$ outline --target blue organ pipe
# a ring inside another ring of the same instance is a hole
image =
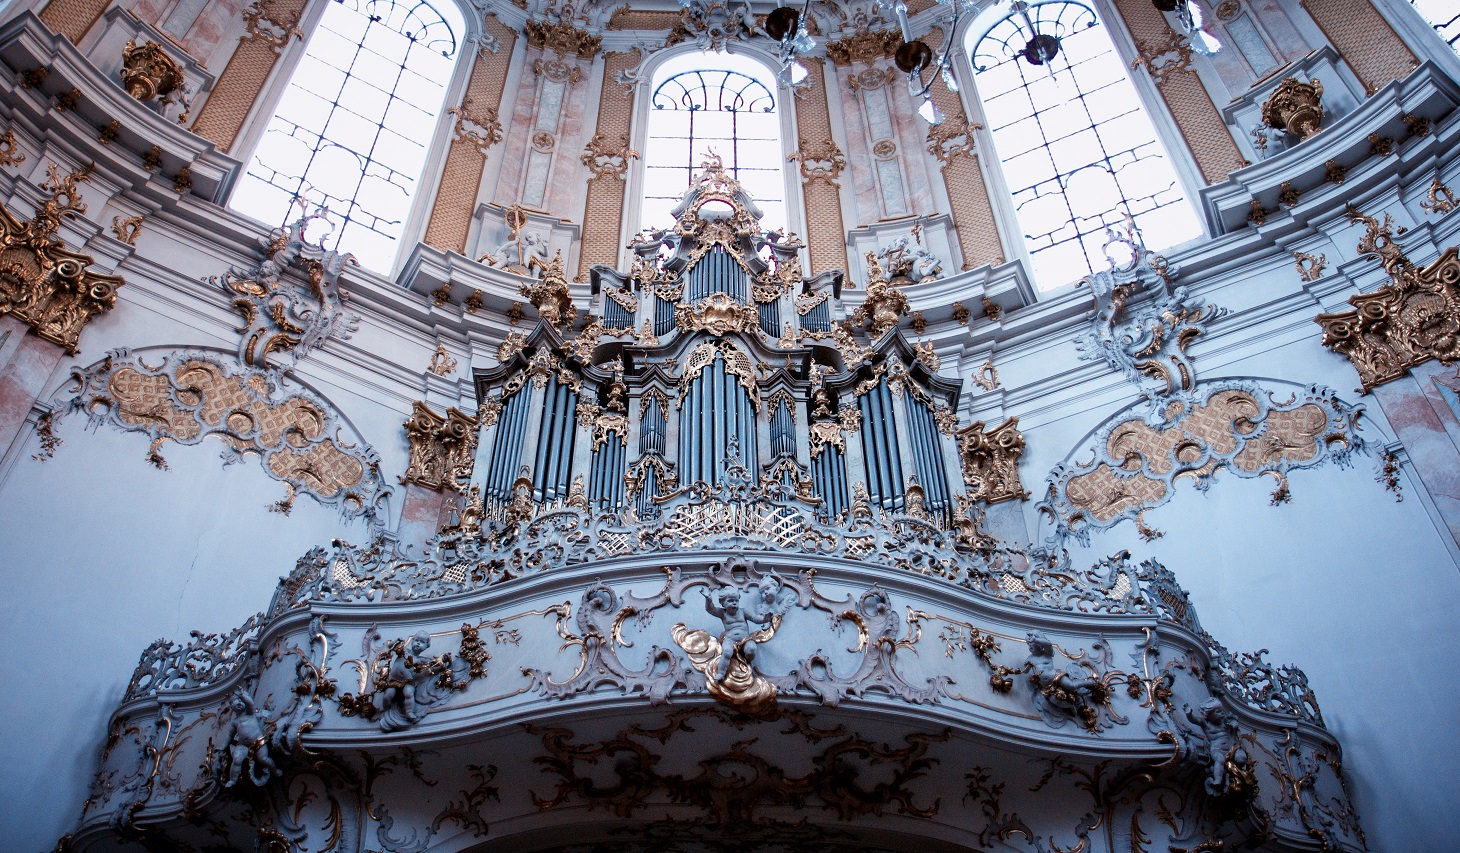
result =
[[[714,362],[701,373],[702,385],[698,402],[700,414],[701,432],[699,436],[700,448],[699,472],[704,482],[715,482],[714,439],[714,416],[715,368],[718,362]]]
[[[877,383],[877,400],[882,406],[882,418],[883,440],[889,452],[888,467],[890,474],[888,479],[892,484],[892,508],[902,508],[902,451],[898,449],[898,423],[892,409],[892,391],[888,391],[888,383]]]
[[[634,325],[633,315],[615,301],[605,295],[604,300],[604,324],[611,328],[626,328]]]
[[[502,472],[503,480],[502,498],[506,499],[511,497],[512,488],[521,458],[526,422],[531,413],[528,405],[530,392],[525,388],[513,398],[519,403],[517,412],[513,420],[507,459],[507,464]]]
[[[773,338],[777,338],[781,335],[779,302],[759,304],[759,322],[761,330]]]
[[[526,413],[524,389],[508,399],[504,406],[504,412],[500,419],[489,473],[487,493],[491,496],[501,498],[510,497],[513,473],[520,455],[521,445],[516,426]]]
[[[875,387],[864,396],[871,416],[865,425],[870,434],[873,446],[873,456],[868,457],[876,462],[880,490],[877,500],[878,505],[886,509],[890,504],[893,486],[890,481],[891,473],[889,458],[883,433],[883,421]]]
[[[863,395],[856,400],[862,417],[862,428],[859,432],[863,446],[863,456],[869,491],[871,499],[880,505],[883,493],[882,470],[879,461],[880,455],[876,448],[876,422],[868,395]]]
[[[557,490],[559,495],[566,495],[571,477],[571,458],[576,439],[576,413],[577,397],[570,388],[565,387],[565,409],[563,419],[563,429],[558,452],[557,481]]]
[[[723,365],[718,361],[712,366],[711,393],[711,412],[710,427],[712,438],[708,445],[709,458],[705,461],[707,476],[711,482],[719,481],[722,470],[723,459],[727,448],[726,435],[728,431],[724,401],[724,373],[719,368]]]
[[[556,377],[550,377],[546,385],[543,397],[543,419],[540,425],[538,440],[535,447],[533,468],[534,498],[539,501],[545,499],[543,492],[542,483],[546,465],[547,443],[544,439],[551,420],[553,399],[556,386]]]
[[[885,488],[882,503],[883,509],[891,509],[896,507],[896,496],[901,492],[899,480],[900,467],[894,467],[892,453],[896,446],[895,437],[890,428],[892,424],[892,416],[884,398],[885,383],[879,382],[870,393],[877,416],[876,434],[879,447],[879,459],[883,469],[883,481]]]
[[[691,426],[691,421],[695,397],[694,390],[699,378],[691,381],[680,401],[679,420],[679,465],[681,478],[685,486],[693,482],[693,472],[697,450],[694,445],[694,431]]]

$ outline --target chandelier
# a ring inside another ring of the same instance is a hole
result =
[[[800,60],[800,56],[810,52],[814,47],[814,43],[804,24],[811,0],[807,0],[801,11],[788,7],[778,7],[767,15],[763,27],[768,36],[779,44],[778,56],[781,64],[778,80],[784,84],[794,86],[803,82],[810,72]]]
[[[922,40],[912,38],[905,0],[877,0],[876,7],[881,12],[890,12],[900,24],[904,42],[896,51],[894,59],[898,68],[908,75],[909,91],[914,101],[919,101],[918,114],[931,125],[941,123],[945,118],[930,95],[933,82],[941,78],[949,92],[959,92],[959,87],[951,66],[952,47],[959,23],[965,13],[977,11],[974,0],[937,0],[945,17],[951,12],[950,35],[937,53]],[[1012,0],[1004,20],[1012,21],[1025,41],[1023,47],[1010,50],[1031,65],[1046,68],[1052,77],[1055,71],[1051,63],[1061,52],[1062,45],[1058,20],[1030,11],[1036,6],[1077,6],[1091,16],[1090,25],[1094,25],[1093,11],[1082,3],[1054,0],[1031,3],[1026,0]],[[1220,48],[1220,42],[1202,30],[1201,12],[1193,0],[1151,0],[1160,12],[1174,14],[1173,28],[1185,35],[1193,51],[1205,55],[1216,53]],[[924,72],[933,70],[924,83]]]

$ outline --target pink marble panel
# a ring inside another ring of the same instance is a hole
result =
[[[1413,467],[1456,541],[1460,543],[1460,455],[1437,409],[1450,407],[1437,390],[1434,399],[1427,395],[1419,380],[1412,376],[1406,376],[1375,388],[1372,393],[1406,450]]]
[[[60,347],[29,333],[29,326],[9,316],[0,316],[0,337],[6,338],[0,345],[0,455],[16,440],[39,394],[43,392],[64,353]]]

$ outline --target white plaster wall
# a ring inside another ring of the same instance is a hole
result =
[[[1372,851],[1379,853],[1449,849],[1460,790],[1460,684],[1447,675],[1460,651],[1454,616],[1460,609],[1460,572],[1406,476],[1402,503],[1375,481],[1373,457],[1360,457],[1355,468],[1324,467],[1290,473],[1292,503],[1269,507],[1272,479],[1249,480],[1221,472],[1205,495],[1183,480],[1172,503],[1146,513],[1146,522],[1166,534],[1154,543],[1142,542],[1131,522],[1092,536],[1089,548],[1071,548],[1076,567],[1127,548],[1137,560],[1153,556],[1173,571],[1190,594],[1204,628],[1235,652],[1269,648],[1271,662],[1296,664],[1307,673],[1328,727],[1343,746],[1345,775]]]
[[[141,651],[159,636],[186,642],[190,630],[224,633],[267,606],[274,585],[308,549],[338,536],[357,541],[367,538],[364,522],[345,523],[335,510],[301,495],[288,518],[265,509],[284,494],[283,484],[268,477],[254,459],[224,468],[219,457],[223,442],[211,439],[190,448],[170,443],[161,449],[172,470],[160,472],[145,461],[149,438],[105,425],[91,433],[80,415],[66,419],[56,433],[64,442],[50,461],[33,460],[39,443],[32,437],[0,486],[0,571],[6,579],[7,598],[0,624],[0,683],[15,685],[0,696],[0,816],[6,851],[48,851],[76,822],[105,737],[107,719],[121,699]]]

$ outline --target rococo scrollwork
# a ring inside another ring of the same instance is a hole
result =
[[[883,820],[953,847],[1107,851],[1114,826],[1140,850],[1192,850],[1209,840],[1280,851],[1363,850],[1330,736],[1302,670],[1227,649],[1203,630],[1172,570],[1123,551],[1078,567],[1065,538],[1112,525],[1168,498],[1175,476],[1209,477],[1220,468],[1273,476],[1357,451],[1356,409],[1313,387],[1282,401],[1253,383],[1200,384],[1180,366],[1185,343],[1211,315],[1169,288],[1169,269],[1147,257],[1097,283],[1103,307],[1089,345],[1133,380],[1159,379],[1147,412],[1120,416],[1052,480],[1046,507],[1062,528],[1042,545],[1001,539],[985,528],[987,505],[1025,497],[1018,470],[1025,443],[1016,419],[958,429],[962,384],[939,370],[962,359],[898,289],[937,272],[907,245],[869,258],[868,297],[855,312],[842,303],[843,272],[804,276],[795,236],[762,230],[756,205],[713,159],[674,211],[675,224],[634,238],[629,272],[592,266],[588,302],[577,304],[558,260],[522,291],[539,313],[535,324],[493,340],[501,364],[473,370],[478,416],[413,405],[407,483],[459,493],[435,537],[411,541],[376,524],[360,545],[339,539],[307,551],[279,582],[266,609],[233,632],[149,646],[113,719],[90,802],[71,843],[87,851],[130,841],[154,848],[421,852],[445,845],[544,850],[544,830],[558,853],[591,849],[819,850],[854,843]],[[278,370],[230,371],[204,357],[182,356],[155,368],[121,354],[78,378],[77,407],[164,439],[214,434],[273,459],[323,445],[354,460],[328,410],[306,395],[278,395]],[[317,413],[326,427],[274,429],[281,413]],[[745,6],[742,31],[761,26]]]
[[[1446,248],[1436,260],[1422,269],[1411,263],[1395,240],[1390,215],[1384,214],[1382,222],[1349,207],[1349,220],[1365,225],[1366,233],[1358,247],[1360,252],[1378,257],[1390,279],[1380,289],[1348,298],[1353,310],[1321,314],[1314,319],[1323,329],[1323,345],[1347,357],[1359,374],[1362,391],[1366,394],[1376,386],[1405,375],[1412,367],[1432,359],[1448,365],[1460,358],[1460,256],[1460,248]]]
[[[64,174],[56,164],[48,164],[49,179],[41,188],[45,195],[30,221],[20,220],[8,207],[0,206],[0,295],[0,313],[10,314],[30,326],[38,336],[61,346],[69,353],[76,354],[81,332],[92,319],[113,309],[117,288],[123,285],[122,277],[95,272],[93,257],[69,250],[57,236],[63,220],[80,216],[87,209],[77,184],[88,179],[89,169],[73,170]]]

